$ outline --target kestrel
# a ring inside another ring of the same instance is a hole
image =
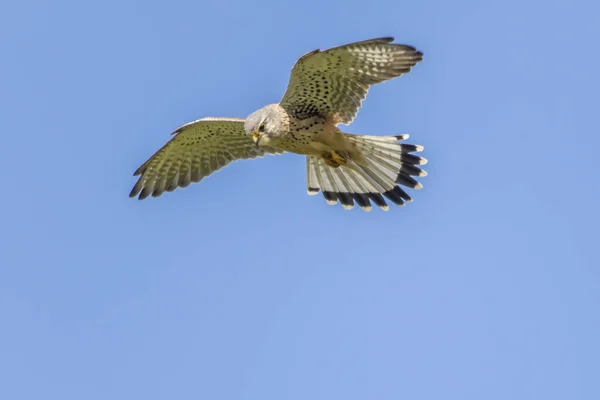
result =
[[[318,49],[307,53],[298,59],[292,70],[287,90],[279,103],[265,106],[244,119],[232,118],[203,118],[186,124],[173,131],[174,137],[137,169],[133,176],[141,175],[129,196],[143,199],[151,195],[156,197],[165,192],[197,182],[235,160],[256,158],[269,154],[293,153],[306,155],[307,189],[311,196],[321,191],[328,205],[340,203],[345,209],[352,209],[355,202],[365,211],[371,211],[371,202],[385,210],[389,209],[385,197],[400,206],[413,200],[399,185],[418,190],[423,186],[413,178],[427,175],[419,166],[427,163],[426,159],[412,154],[423,150],[423,146],[399,143],[408,138],[408,134],[392,136],[369,136],[344,133],[337,126],[341,124],[348,125],[353,121],[371,85],[383,82],[407,73],[423,58],[422,53],[411,46],[393,43],[394,38],[379,38],[348,44],[322,51]]]

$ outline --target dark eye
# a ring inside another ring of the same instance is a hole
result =
[[[259,132],[264,132],[265,130],[265,125],[263,124],[259,126]]]

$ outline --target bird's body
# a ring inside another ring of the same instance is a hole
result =
[[[312,116],[301,120],[290,117],[285,109],[278,104],[274,104],[266,107],[272,107],[278,118],[289,122],[283,124],[281,134],[270,136],[267,135],[261,138],[260,143],[285,152],[289,152],[302,155],[312,155],[319,156],[324,152],[334,150],[347,151],[351,149],[351,144],[345,140],[343,134],[334,124],[319,116]]]
[[[340,123],[349,124],[354,118],[371,85],[388,80],[406,73],[422,59],[422,54],[412,47],[390,43],[392,37],[353,43],[323,51],[315,50],[304,55],[295,63],[286,93],[280,103],[267,105],[244,119],[205,118],[185,125],[175,131],[176,136],[139,168],[135,174],[142,174],[129,196],[139,195],[140,199],[161,194],[200,180],[234,160],[288,152],[305,155],[307,159],[307,188],[310,195],[321,191],[329,204],[341,203],[347,209],[352,208],[355,202],[364,210],[371,210],[371,201],[384,210],[388,208],[384,196],[400,206],[412,199],[398,184],[419,190],[422,186],[413,177],[427,174],[417,166],[427,163],[425,159],[409,153],[422,151],[422,146],[400,144],[408,135],[386,136],[362,136],[344,133],[337,127]]]

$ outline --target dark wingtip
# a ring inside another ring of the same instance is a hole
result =
[[[141,192],[139,196],[139,200],[142,200],[148,197],[151,193],[151,191],[147,188],[149,187],[144,187]]]
[[[167,187],[166,186],[166,191],[171,192],[178,188],[178,183],[175,181],[171,181]]]
[[[138,181],[134,186],[130,192],[129,197],[132,198],[136,196],[141,190],[142,186],[140,180],[138,180]]]

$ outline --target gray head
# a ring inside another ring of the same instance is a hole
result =
[[[289,118],[287,112],[278,104],[270,104],[256,111],[247,117],[244,125],[245,133],[251,137],[257,145],[265,145],[272,140],[288,133],[289,129]]]

